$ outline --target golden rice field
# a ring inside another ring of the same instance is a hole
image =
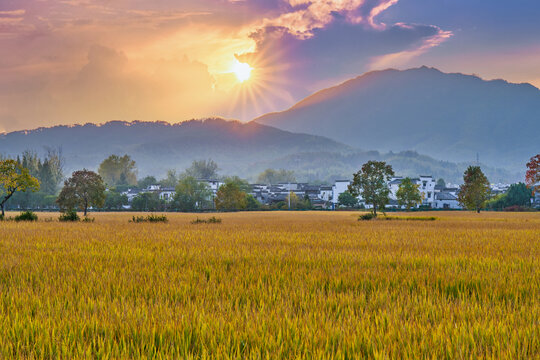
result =
[[[481,358],[526,359],[540,358],[540,213],[436,213],[437,221],[356,221],[358,212],[270,212],[219,214],[222,224],[191,224],[197,214],[168,214],[169,224],[127,223],[133,214],[96,214],[94,223],[64,223],[44,221],[57,215],[41,214],[39,223],[0,222],[0,358],[104,358],[267,359],[386,359],[401,358],[472,359]]]

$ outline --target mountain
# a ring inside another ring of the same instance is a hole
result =
[[[99,125],[93,124],[54,127],[8,133],[0,136],[0,154],[13,157],[27,149],[39,152],[46,147],[61,148],[66,161],[66,166],[68,171],[83,167],[96,169],[101,161],[111,154],[128,154],[137,162],[141,175],[151,174],[162,175],[169,169],[183,169],[188,167],[193,160],[211,158],[217,162],[226,173],[243,174],[248,170],[252,163],[304,151],[314,152],[331,150],[345,153],[351,151],[350,147],[329,139],[318,136],[292,133],[256,123],[244,123],[216,118],[212,119],[187,121],[177,124],[172,124],[165,122],[135,122],[114,121]]]
[[[540,90],[528,84],[513,84],[502,80],[486,81],[474,76],[459,74],[447,74],[433,68],[422,67],[403,71],[394,70],[374,71],[345,82],[337,86],[320,91],[304,99],[286,111],[264,115],[253,121],[289,131],[325,136],[357,148],[392,151],[414,150],[443,160],[459,162],[476,160],[478,154],[482,163],[515,171],[522,171],[528,159],[540,151],[538,128],[540,124]]]
[[[298,181],[321,181],[332,182],[338,178],[351,178],[366,160],[384,160],[393,165],[398,174],[416,176],[420,174],[431,174],[437,177],[443,177],[448,181],[457,182],[461,177],[466,164],[455,164],[438,160],[413,152],[392,153],[382,154],[376,151],[361,151],[324,137],[289,132],[253,122],[249,123],[219,119],[194,120],[172,125],[165,122],[133,122],[113,121],[101,125],[91,124],[42,128],[0,135],[0,155],[14,157],[26,150],[41,152],[47,147],[61,148],[66,161],[66,173],[82,168],[97,169],[101,161],[112,154],[128,154],[136,161],[140,176],[151,175],[162,177],[169,168],[181,171],[189,166],[193,160],[210,158],[217,162],[223,175],[237,175],[254,180],[258,174],[268,168],[294,170]],[[514,180],[516,176],[507,172],[494,169],[486,169],[491,180]]]

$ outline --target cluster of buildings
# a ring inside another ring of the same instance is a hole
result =
[[[309,199],[312,207],[322,209],[335,209],[339,207],[339,195],[346,191],[352,180],[336,180],[333,185],[315,185],[304,183],[250,184],[250,193],[260,204],[271,205],[282,202],[288,202],[289,194],[294,193],[298,199],[305,200]],[[439,187],[432,176],[420,176],[411,180],[418,185],[423,198],[422,205],[428,207],[436,209],[461,209],[457,197],[458,187]],[[140,193],[156,193],[162,201],[172,201],[175,195],[175,189],[151,184],[148,188],[140,190],[131,189],[123,193],[127,196],[129,203]],[[390,202],[388,207],[395,208],[402,207],[398,204],[396,194],[404,177],[393,177],[388,184],[390,191]],[[220,186],[224,184],[221,180],[198,180],[206,183],[212,192],[212,197],[215,197]],[[364,200],[359,197],[359,204],[369,208],[369,204],[365,204]]]

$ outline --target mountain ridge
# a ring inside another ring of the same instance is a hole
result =
[[[282,168],[295,171],[298,181],[331,182],[338,178],[351,177],[366,160],[386,160],[402,175],[416,176],[420,173],[429,173],[453,182],[459,181],[465,166],[441,161],[413,152],[391,153],[383,154],[376,151],[362,151],[321,136],[294,133],[255,123],[246,123],[218,118],[202,120],[192,120],[176,124],[164,122],[132,121],[113,121],[101,124],[63,125],[11,132],[0,136],[0,154],[13,157],[26,150],[39,152],[44,147],[62,148],[66,161],[66,174],[81,168],[96,169],[101,161],[111,154],[129,154],[137,163],[140,176],[150,175],[163,176],[169,168],[181,171],[189,166],[193,160],[212,158],[220,166],[222,175],[237,175],[254,180],[258,174],[268,168]],[[494,181],[517,178],[513,174],[488,167],[487,172]]]
[[[445,73],[437,69],[425,67],[406,70],[389,69],[369,72],[331,87],[316,92],[284,111],[267,114],[257,118],[252,121],[295,132],[301,129],[308,133],[325,136],[352,146],[383,151],[396,151],[415,150],[441,159],[455,162],[472,161],[479,152],[483,161],[492,166],[505,167],[517,172],[538,147],[531,143],[523,142],[534,128],[534,124],[540,121],[540,89],[526,83],[516,84],[501,79],[484,80],[477,76],[458,73]]]

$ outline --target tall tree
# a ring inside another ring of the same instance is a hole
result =
[[[214,179],[218,176],[218,172],[219,168],[216,162],[210,159],[206,160],[199,160],[193,161],[191,166],[184,171],[184,176],[189,176],[193,177],[197,179]]]
[[[389,200],[389,195],[390,191],[387,183],[394,174],[392,167],[384,162],[374,161],[369,161],[363,165],[361,170],[354,174],[353,181],[348,187],[348,191],[355,197],[361,195],[365,202],[373,206],[373,214],[377,217],[377,209],[381,209],[384,213],[384,209]]]
[[[242,190],[241,186],[237,182],[231,181],[226,181],[226,183],[219,188],[217,194],[215,201],[215,205],[217,210],[241,210],[246,208],[247,206],[246,192]]]
[[[530,161],[527,163],[526,182],[527,186],[532,189],[534,194],[540,190],[540,153],[535,156],[531,157]]]
[[[417,205],[421,204],[423,199],[422,194],[419,189],[420,185],[418,184],[414,184],[410,178],[408,176],[402,180],[397,192],[396,195],[399,205],[404,205],[408,211],[413,207]]]
[[[174,199],[175,205],[182,211],[191,211],[203,209],[209,205],[212,193],[208,185],[204,182],[199,181],[193,177],[189,176],[181,179],[178,183],[175,190],[176,193]]]
[[[137,170],[135,161],[132,160],[130,156],[126,154],[125,156],[111,155],[100,164],[98,171],[99,174],[108,186],[127,185],[137,185]]]
[[[459,202],[465,207],[470,210],[474,210],[480,213],[480,210],[484,207],[486,202],[489,198],[490,190],[490,184],[487,178],[481,170],[480,166],[469,166],[464,174],[464,184],[460,186],[458,197]]]
[[[505,195],[505,207],[512,206],[526,206],[526,207],[531,205],[530,201],[532,196],[532,190],[522,183],[512,184],[509,188]]]
[[[64,186],[57,199],[57,203],[62,211],[74,210],[76,207],[83,211],[85,217],[89,207],[96,207],[98,208],[103,206],[106,198],[105,192],[106,188],[101,176],[92,171],[84,169],[83,170],[75,171],[70,178],[65,181]]]
[[[258,175],[257,182],[261,184],[275,184],[289,182],[296,182],[294,171],[282,169],[278,170],[272,169],[267,169]]]
[[[28,169],[23,167],[15,160],[8,159],[6,160],[0,161],[0,202],[1,214],[3,218],[5,214],[4,208],[7,201],[18,191],[25,192],[29,190],[34,192],[40,190],[40,185],[38,180],[30,174]]]

